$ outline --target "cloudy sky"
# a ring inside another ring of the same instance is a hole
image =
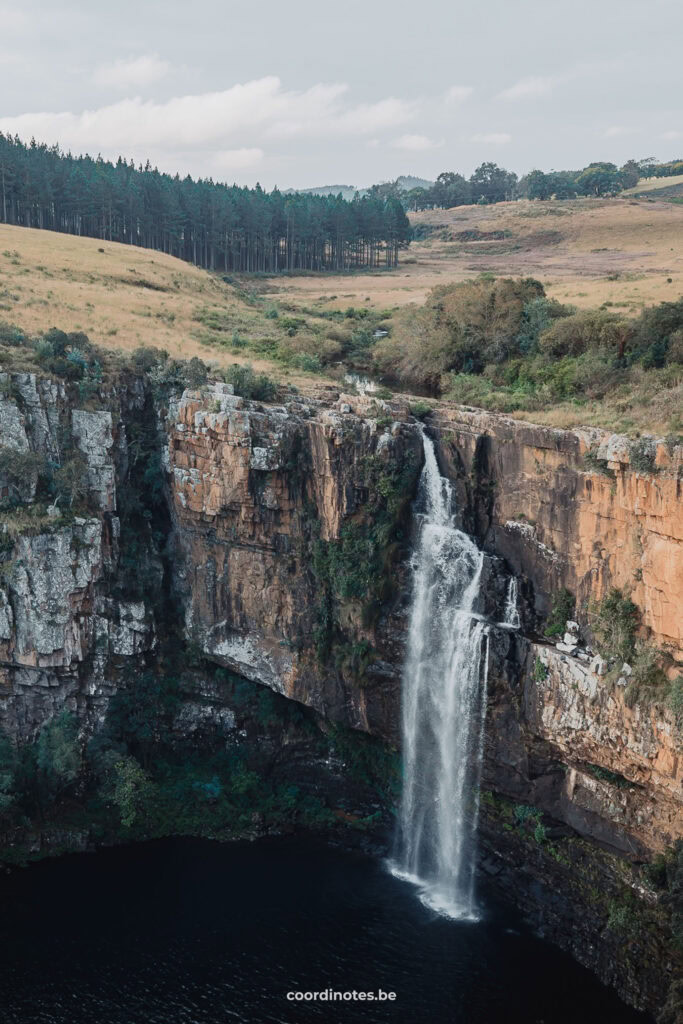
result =
[[[105,5],[101,0],[23,0],[23,4],[0,2],[0,130],[39,139],[76,152],[147,159],[167,171],[281,188],[343,183],[360,186],[410,173],[431,178],[446,168],[469,174],[482,160],[493,160],[521,173],[531,168],[575,168],[597,158],[622,162],[631,156],[669,158],[683,154],[683,98],[680,49],[683,27],[682,0],[433,0],[344,0],[259,0],[119,0]]]

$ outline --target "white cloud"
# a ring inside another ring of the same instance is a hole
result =
[[[504,90],[498,94],[498,98],[512,101],[543,96],[550,94],[560,79],[552,77],[537,77],[531,76],[520,80],[512,86]]]
[[[399,126],[414,118],[418,111],[418,104],[414,101],[403,101],[392,97],[372,104],[362,104],[340,115],[336,121],[335,130],[343,131],[352,134],[365,134],[373,133],[379,130]]]
[[[675,141],[683,138],[683,132],[676,130],[669,130],[661,134],[661,139],[668,141]]]
[[[443,145],[443,142],[436,142],[426,136],[418,134],[405,134],[392,143],[393,148],[414,152],[418,152],[435,149]]]
[[[479,133],[471,136],[471,141],[479,143],[497,145],[504,145],[512,141],[512,136],[507,133]]]
[[[59,142],[62,148],[80,152],[125,153],[171,148],[175,151],[200,147],[232,150],[234,142],[240,148],[262,143],[265,138],[311,137],[374,134],[379,130],[401,125],[415,116],[418,110],[418,103],[390,98],[354,107],[343,102],[348,86],[344,84],[317,84],[304,91],[284,91],[278,77],[270,76],[217,92],[176,97],[164,102],[132,98],[78,113],[67,111],[58,113],[38,112],[0,118],[0,130],[28,139],[33,136],[48,143]]]
[[[120,59],[112,63],[102,65],[96,69],[93,78],[95,84],[102,87],[110,87],[123,90],[147,86],[163,78],[170,69],[170,64],[162,59],[156,54],[150,54],[124,59]]]
[[[215,153],[212,159],[213,166],[219,171],[227,171],[240,170],[253,167],[262,161],[265,154],[263,150],[257,147],[251,148],[243,148],[231,150],[223,150]]]
[[[473,87],[467,86],[452,86],[447,91],[444,96],[446,103],[453,104],[461,103],[472,95],[474,91]]]

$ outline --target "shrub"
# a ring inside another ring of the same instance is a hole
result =
[[[257,374],[250,365],[233,364],[224,371],[223,375],[225,382],[233,385],[236,394],[246,399],[268,402],[273,401],[277,393],[277,384],[265,374]]]
[[[148,775],[133,756],[123,756],[116,761],[113,768],[113,777],[109,790],[111,801],[118,810],[120,815],[122,825],[126,828],[130,828],[150,803],[153,794],[154,788]]]
[[[70,508],[86,499],[89,492],[89,467],[86,457],[83,452],[76,448],[72,448],[69,455],[54,472],[55,504],[60,500],[67,500]]]
[[[292,358],[292,365],[301,370],[307,372],[317,373],[321,372],[323,368],[319,356],[306,353],[302,353]]]
[[[568,589],[564,588],[553,597],[550,613],[546,622],[544,631],[546,636],[553,637],[563,635],[565,631],[567,620],[571,619],[574,613],[575,605],[575,599],[573,594]]]
[[[38,474],[45,469],[45,457],[33,451],[21,451],[0,445],[0,477],[8,489],[10,500],[23,500],[27,483],[33,480],[37,480]]]
[[[630,660],[634,657],[636,632],[638,627],[639,613],[637,606],[617,588],[612,588],[600,603],[592,603],[589,607],[589,622],[599,650],[603,657],[610,659]]]
[[[539,336],[540,351],[555,358],[566,356],[578,356],[590,350],[612,350],[618,352],[628,329],[627,321],[617,315],[601,310],[583,310],[563,318],[559,318]]]
[[[135,349],[132,354],[131,358],[133,366],[138,370],[143,372],[147,372],[159,364],[165,362],[168,358],[168,352],[164,350],[149,346],[142,346]]]
[[[433,406],[429,403],[422,401],[418,401],[410,404],[410,414],[417,419],[424,420],[433,410]]]
[[[683,731],[683,675],[678,675],[671,685],[671,691],[668,700],[668,704],[673,713],[676,724],[679,730]]]
[[[647,473],[652,473],[656,472],[656,444],[653,438],[644,437],[631,444],[629,452],[629,461],[631,468],[638,472]]]
[[[208,371],[206,365],[199,358],[195,356],[184,365],[184,377],[186,385],[190,388],[195,389],[201,388],[206,382],[208,378]]]
[[[26,334],[18,327],[4,322],[0,322],[0,344],[12,347],[18,347],[24,345],[28,340]]]
[[[540,657],[536,656],[534,664],[534,680],[537,682],[542,682],[546,680],[549,674],[549,668],[541,661]]]

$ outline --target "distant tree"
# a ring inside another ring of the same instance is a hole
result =
[[[621,191],[622,187],[620,172],[615,164],[607,162],[595,162],[580,172],[576,180],[577,188],[580,194],[598,196],[614,195]]]
[[[471,188],[473,201],[479,201],[482,197],[486,202],[493,203],[504,201],[517,182],[517,175],[503,168],[492,162],[484,162],[476,169],[469,180]]]
[[[641,176],[641,172],[637,162],[633,159],[629,159],[620,169],[619,172],[622,188],[629,189],[636,186]]]
[[[552,171],[547,175],[551,197],[559,200],[575,198],[577,194],[577,189],[576,180],[577,176],[576,172],[568,171]]]
[[[543,172],[539,170],[532,170],[526,177],[525,182],[527,198],[532,199],[538,199],[545,200],[550,198],[552,193],[551,182],[548,176]]]
[[[441,172],[430,192],[434,200],[434,205],[445,208],[468,204],[472,202],[472,190],[470,184],[462,175],[452,172]]]

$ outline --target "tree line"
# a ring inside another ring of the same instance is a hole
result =
[[[410,226],[403,206],[397,196],[367,196],[348,202],[337,196],[290,194],[224,184],[163,173],[149,164],[137,166],[120,157],[115,163],[86,155],[75,157],[55,147],[0,134],[0,222],[82,235],[159,250],[207,269],[239,272],[320,271],[397,265],[399,250],[410,240]]]
[[[469,178],[452,171],[441,172],[431,187],[402,191],[399,186],[399,180],[374,186],[369,191],[369,195],[378,198],[399,197],[407,209],[414,211],[437,208],[449,208],[462,205],[493,203],[521,198],[538,199],[571,199],[583,196],[612,196],[635,186],[641,178],[683,175],[683,158],[659,164],[652,156],[638,161],[631,159],[621,167],[609,162],[594,162],[580,170],[542,172],[536,168],[519,179],[516,173],[489,162],[482,163]]]

